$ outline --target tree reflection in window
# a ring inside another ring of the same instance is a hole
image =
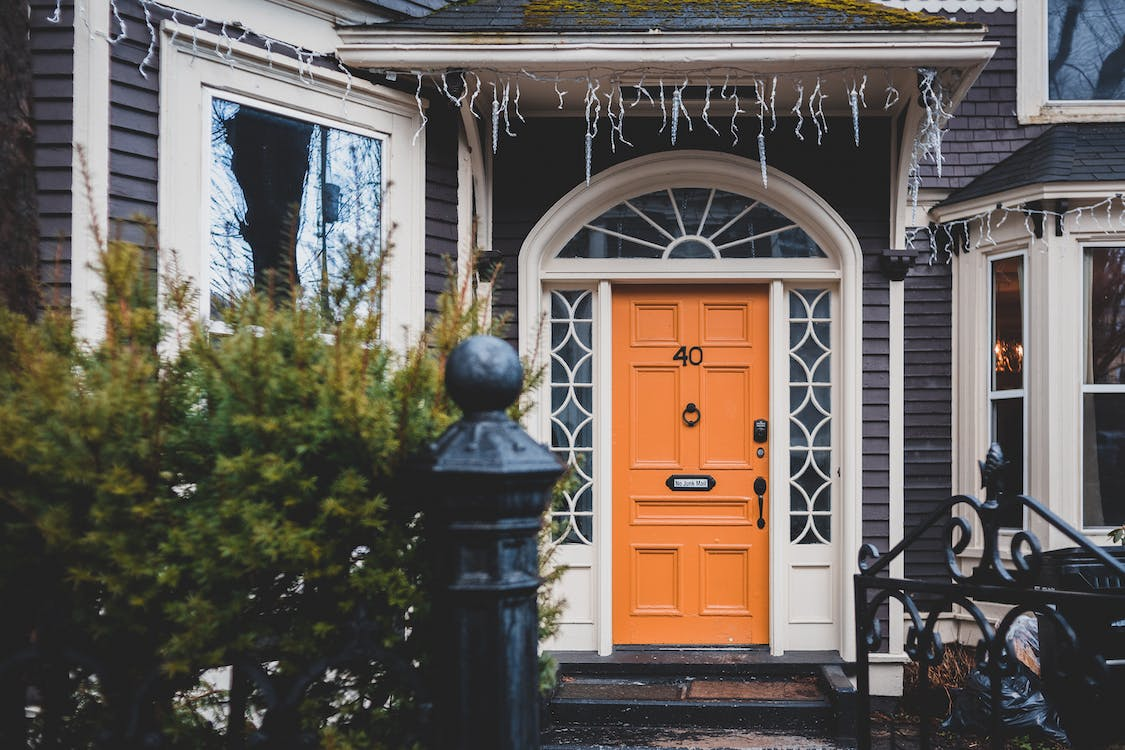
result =
[[[1085,354],[1082,402],[1083,437],[1083,524],[1088,527],[1115,526],[1125,523],[1125,248],[1086,248],[1085,253]]]
[[[254,287],[279,296],[296,288],[318,300],[328,312],[327,288],[339,278],[347,249],[360,244],[377,253],[381,251],[382,163],[381,140],[285,116],[214,97],[211,111],[210,210],[210,310],[212,319],[221,320],[232,299]]]
[[[1048,0],[1049,96],[1050,100],[1125,100],[1125,4],[1120,0]]]

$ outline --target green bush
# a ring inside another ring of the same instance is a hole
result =
[[[381,263],[358,250],[348,257],[346,283],[334,288],[327,307],[292,295],[247,294],[227,312],[230,335],[213,337],[194,317],[195,290],[177,279],[165,279],[159,307],[136,246],[112,241],[102,254],[106,338],[93,345],[78,340],[66,315],[48,311],[37,324],[0,309],[0,523],[0,581],[25,617],[9,624],[7,638],[38,618],[62,624],[59,637],[112,657],[115,670],[135,684],[157,669],[161,678],[156,721],[177,747],[216,747],[221,726],[195,707],[214,697],[199,686],[203,671],[248,654],[270,665],[275,675],[297,674],[316,656],[333,653],[350,638],[354,616],[363,609],[380,644],[404,662],[434,671],[421,638],[427,609],[421,519],[408,493],[396,491],[404,461],[457,417],[439,379],[445,357],[458,340],[483,329],[480,304],[466,286],[446,292],[427,335],[406,353],[391,351],[380,336]],[[329,671],[304,702],[300,719],[328,747],[404,747],[418,727],[412,687],[385,664],[372,663],[345,671]],[[73,747],[85,747],[98,723],[98,695],[79,702],[69,725]],[[76,696],[92,689],[79,669],[74,674]],[[556,612],[545,599],[545,630]]]

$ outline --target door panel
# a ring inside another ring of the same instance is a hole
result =
[[[752,489],[755,477],[767,478],[768,445],[753,442],[753,421],[768,415],[768,290],[762,286],[615,287],[613,299],[613,531],[614,639],[615,643],[718,644],[768,642],[768,528],[758,528],[758,500]],[[710,490],[673,491],[669,485],[674,474],[711,476],[715,483]],[[768,491],[763,499],[763,515],[768,518]]]
[[[639,410],[635,417],[636,428],[632,432],[632,467],[637,468],[647,467],[680,468],[681,444],[676,435],[676,415],[671,410]],[[636,365],[632,370],[632,386],[629,400],[639,403],[670,403],[679,397],[681,375],[677,369],[661,365]]]
[[[700,468],[737,468],[750,469],[751,463],[752,419],[746,419],[750,405],[753,383],[749,366],[706,366],[702,368],[700,393],[701,402],[708,405],[708,425],[698,433],[701,445],[700,458]]]

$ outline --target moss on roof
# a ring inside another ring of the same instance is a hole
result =
[[[803,26],[843,23],[842,30],[859,26],[870,28],[929,28],[962,25],[943,17],[895,8],[864,0],[527,0],[523,13],[525,22],[531,27],[552,26],[563,17],[580,18],[592,25],[611,25],[624,17],[673,18],[688,15],[702,18],[731,19],[742,17],[753,27],[755,16],[775,18],[782,22],[795,11],[802,15]]]
[[[960,23],[941,16],[908,11],[865,0],[461,0],[449,4],[429,15],[388,24],[386,28],[401,30],[423,30],[473,34],[481,32],[505,33],[530,31],[559,33],[616,31],[626,33],[671,32],[739,32],[806,31],[817,32],[887,30],[933,30],[981,28],[979,24]]]

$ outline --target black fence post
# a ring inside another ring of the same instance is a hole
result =
[[[433,611],[437,661],[430,673],[438,683],[433,685],[437,748],[453,750],[526,750],[539,747],[537,590],[539,585],[537,537],[553,484],[562,473],[559,461],[503,412],[520,394],[523,375],[519,359],[510,345],[492,336],[474,336],[453,350],[446,364],[446,389],[465,414],[431,446],[425,462],[434,495],[425,506],[432,548],[439,559]]]

